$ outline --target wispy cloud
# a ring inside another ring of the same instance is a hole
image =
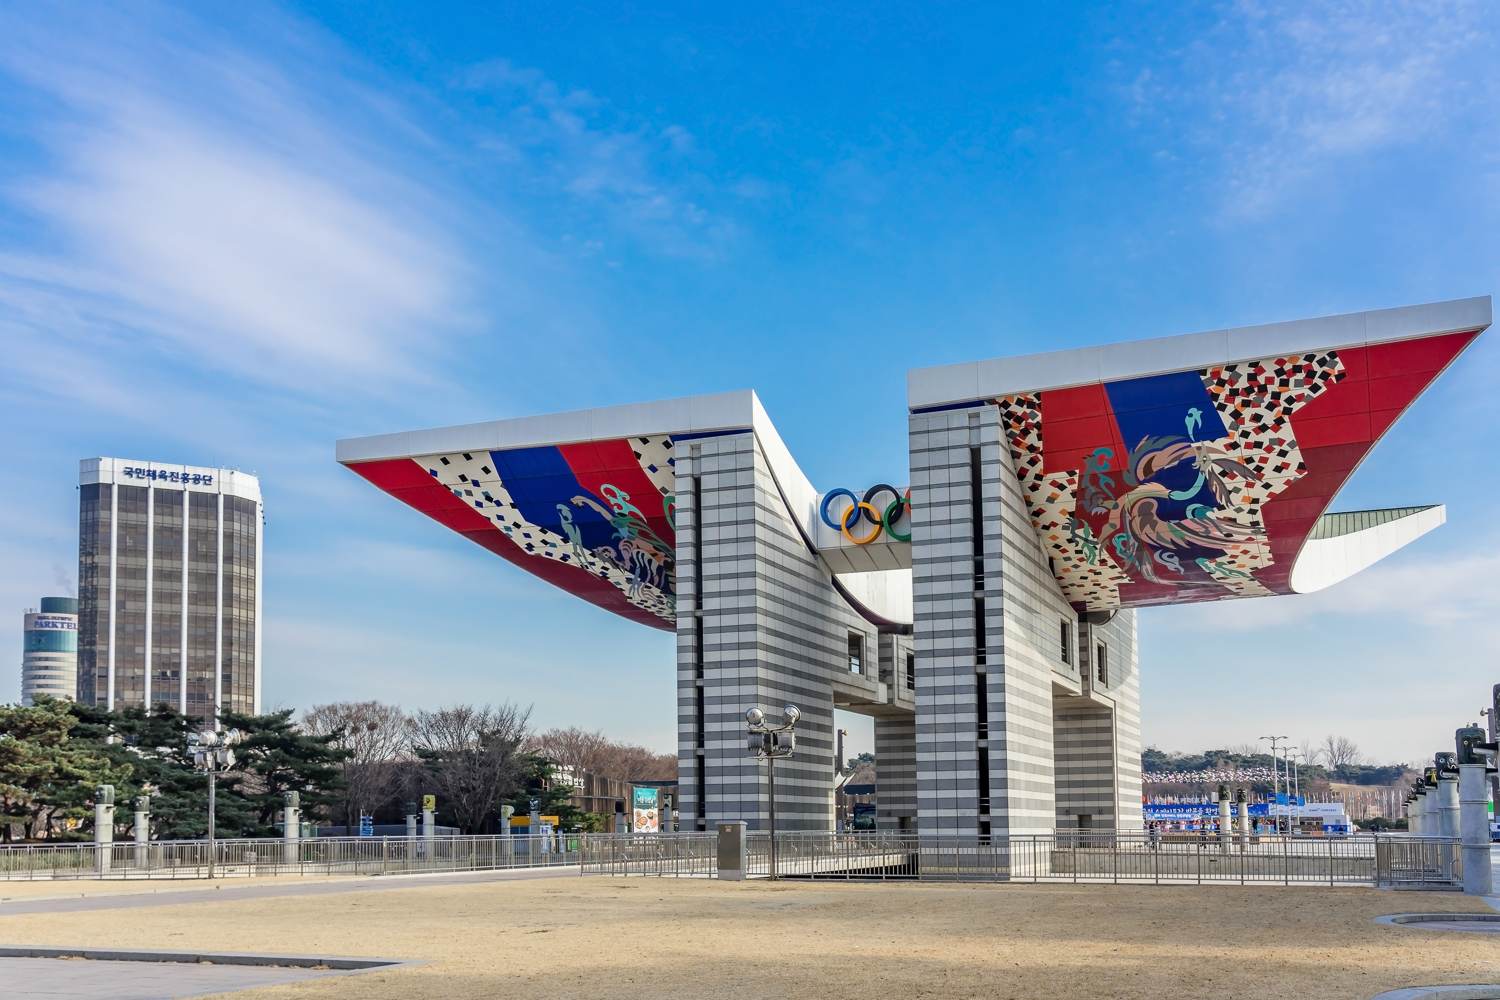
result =
[[[1264,633],[1268,630],[1305,627],[1336,619],[1341,620],[1340,628],[1357,628],[1357,621],[1383,624],[1399,620],[1421,629],[1438,629],[1457,624],[1492,630],[1500,640],[1500,591],[1494,584],[1500,577],[1500,546],[1479,544],[1464,553],[1380,563],[1331,588],[1311,594],[1224,602],[1170,609],[1171,630],[1217,633]]]
[[[1257,217],[1267,212],[1316,176],[1361,165],[1361,159],[1423,144],[1476,113],[1493,123],[1493,68],[1488,55],[1495,41],[1493,6],[1476,0],[1436,5],[1404,2],[1304,4],[1274,0],[1243,0],[1225,5],[1219,17],[1192,45],[1151,55],[1146,66],[1133,66],[1121,90],[1133,122],[1161,131],[1168,156],[1179,143],[1194,160],[1217,165],[1224,213],[1232,217]]]
[[[710,187],[693,168],[698,149],[694,135],[681,125],[630,121],[587,90],[565,87],[536,69],[519,66],[506,59],[492,59],[469,67],[456,78],[456,86],[489,97],[485,112],[490,126],[478,142],[489,155],[517,165],[527,164],[538,182],[605,211],[609,221],[651,251],[682,257],[716,256],[735,232],[730,219],[705,207],[701,198]]]
[[[106,17],[106,29],[123,28],[129,42],[95,31],[61,32],[16,13],[0,21],[12,41],[0,58],[0,72],[49,109],[50,125],[28,136],[37,143],[37,160],[2,195],[33,239],[0,255],[0,298],[12,306],[8,335],[86,358],[105,351],[196,366],[259,382],[298,389],[412,380],[420,375],[412,358],[437,352],[440,336],[464,329],[468,263],[431,217],[454,213],[438,194],[390,168],[406,159],[394,143],[330,118],[308,94],[281,69],[222,43],[206,29],[188,45],[175,35],[145,33]],[[360,102],[360,92],[345,86],[345,100]]]

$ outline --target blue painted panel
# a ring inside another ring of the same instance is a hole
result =
[[[571,513],[572,523],[579,528],[583,545],[589,549],[612,544],[615,531],[607,519],[587,505],[576,506],[571,502],[575,496],[593,497],[582,486],[558,449],[552,445],[491,453],[499,477],[523,517],[532,523],[566,536],[558,506],[562,505]]]

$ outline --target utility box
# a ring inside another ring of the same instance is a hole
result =
[[[717,866],[718,878],[726,880],[744,880],[746,876],[747,862],[746,821],[721,822],[717,826]]]

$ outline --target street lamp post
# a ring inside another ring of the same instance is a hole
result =
[[[776,759],[791,756],[795,749],[795,726],[800,717],[800,709],[788,704],[784,709],[782,725],[771,725],[766,722],[764,713],[758,708],[750,708],[745,714],[749,732],[748,747],[757,759],[766,759],[768,770],[770,860],[770,878],[774,880],[777,875],[776,812],[774,765]]]
[[[1280,834],[1282,827],[1280,813],[1275,811],[1277,804],[1276,800],[1280,794],[1280,772],[1277,751],[1279,743],[1289,738],[1285,736],[1262,736],[1258,739],[1269,741],[1271,746],[1271,753],[1273,764],[1273,797],[1271,807],[1276,831]]]
[[[206,730],[196,735],[192,747],[194,768],[206,773],[208,784],[208,824],[207,837],[208,859],[208,878],[213,879],[215,874],[216,852],[216,782],[218,774],[230,770],[235,764],[234,745],[240,742],[241,735],[236,729],[221,733],[213,730]]]
[[[1300,832],[1301,809],[1300,804],[1300,768],[1301,756],[1300,751],[1289,748],[1287,754],[1292,770],[1292,788],[1289,808],[1293,813],[1289,813],[1289,829],[1293,834]],[[1294,813],[1297,822],[1293,825],[1290,816]]]

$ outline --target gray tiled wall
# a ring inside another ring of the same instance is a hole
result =
[[[692,830],[698,823],[698,773],[702,767],[705,795],[702,820],[708,830],[721,820],[745,819],[754,830],[767,824],[766,766],[747,753],[744,710],[755,705],[776,718],[787,703],[800,708],[797,754],[776,764],[778,829],[831,830],[834,763],[832,681],[839,671],[847,672],[849,631],[865,636],[864,671],[878,670],[878,630],[847,607],[831,585],[830,578],[791,521],[770,470],[751,433],[683,441],[676,445],[679,684],[679,768],[682,826]],[[701,679],[696,649],[700,619],[702,632]]]
[[[1120,613],[1111,624],[1089,630],[1064,600],[1030,520],[1008,449],[1002,445],[999,408],[988,405],[910,416],[913,515],[913,573],[917,683],[916,743],[919,827],[937,833],[1049,832],[1081,803],[1099,811],[1098,826],[1139,819],[1139,721],[1133,612]],[[1084,649],[1100,638],[1109,643],[1116,676],[1096,692],[1081,674],[1090,664]],[[1073,643],[1064,661],[1063,623],[1070,625]],[[976,468],[979,482],[977,513],[973,485]]]

